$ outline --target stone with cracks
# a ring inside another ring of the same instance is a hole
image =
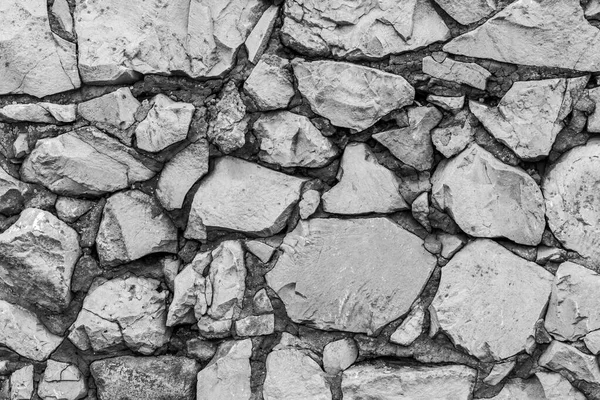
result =
[[[245,135],[248,128],[249,116],[246,115],[246,107],[233,81],[230,81],[224,88],[217,103],[209,108],[211,116],[207,134],[209,140],[213,143],[218,146],[221,151],[228,154],[244,146],[245,142]]]
[[[126,349],[130,349],[146,355],[152,354],[155,350],[167,343],[170,337],[170,332],[166,326],[167,311],[165,302],[167,291],[157,292],[160,282],[153,279],[132,276],[127,278],[119,278],[102,282],[96,282],[89,291],[83,303],[83,307],[69,331],[69,340],[79,349],[85,351],[103,352]]]
[[[46,360],[50,355],[62,342],[64,338],[52,334],[40,321],[36,315],[26,309],[16,305],[0,300],[0,325],[2,328],[0,331],[0,344],[9,348],[24,357],[40,362]]]
[[[298,89],[308,102],[314,112],[330,120],[333,125],[350,129],[354,132],[361,131],[373,125],[381,118],[392,111],[411,104],[414,100],[415,90],[403,77],[374,69],[345,62],[325,61],[306,62],[302,61],[294,61],[293,66],[294,72],[298,82]]]
[[[60,105],[62,104],[45,103],[18,104],[8,104],[0,109],[0,120],[8,122],[23,122],[46,123],[55,124],[61,122],[74,122],[76,119],[76,112],[77,106],[74,104]]]
[[[183,357],[166,355],[155,357],[138,357],[126,356],[110,358],[92,362],[90,366],[90,370],[98,389],[98,400],[125,400],[129,399],[144,400],[195,400],[196,375],[198,370],[197,364],[194,360]]]
[[[50,213],[39,209],[29,208],[21,213],[18,220],[8,229],[0,235],[0,299],[27,306],[28,305],[56,312],[60,312],[67,308],[71,300],[70,281],[77,261],[81,253],[79,246],[79,236],[73,229]]]
[[[194,323],[196,320],[194,316],[194,308],[198,302],[202,302],[206,303],[205,292],[206,282],[200,271],[198,272],[194,267],[194,263],[187,265],[175,278],[174,285],[173,299],[169,307],[166,325],[171,326],[188,323]],[[202,304],[197,306],[202,309]],[[204,308],[207,306],[204,303]]]
[[[253,127],[255,135],[260,141],[260,149],[259,158],[268,163],[280,165],[284,167],[301,167],[318,168],[329,164],[338,154],[338,150],[329,139],[323,136],[307,117],[286,111],[279,111],[264,114],[255,122]]]
[[[244,90],[251,98],[259,111],[266,111],[286,108],[295,93],[292,82],[293,80],[289,65],[289,61],[274,55],[264,55],[254,68],[244,84]]]
[[[62,362],[58,362],[53,360],[49,360],[38,387],[38,394],[41,399],[46,400],[77,400],[82,399],[87,396],[87,388],[86,379],[78,368],[74,365]]]
[[[275,319],[273,314],[265,314],[256,316],[252,315],[236,321],[235,326],[236,334],[241,337],[245,337],[269,335],[274,333],[275,325]]]
[[[177,229],[168,216],[164,214],[157,201],[152,197],[138,190],[117,193],[109,198],[104,208],[101,222],[96,240],[96,244],[101,265],[111,267],[138,259],[149,254],[162,252],[177,253]]]
[[[350,368],[343,373],[341,387],[344,400],[380,399],[425,400],[435,399],[446,400],[471,400],[477,374],[476,370],[463,365],[455,365],[428,367],[429,366],[398,367],[382,364],[371,365],[367,364],[362,364]]]
[[[600,369],[594,356],[583,353],[572,346],[558,341],[552,341],[552,342],[538,360],[539,365],[561,374],[571,380],[583,380],[591,383],[600,384]]]
[[[407,313],[427,281],[436,264],[436,258],[424,249],[421,239],[385,218],[353,219],[329,219],[301,220],[295,229],[286,236],[281,247],[283,251],[274,267],[266,276],[267,282],[285,304],[288,316],[296,322],[310,325],[319,329],[357,332],[376,333],[388,323]]]
[[[445,12],[462,25],[466,25],[474,23],[492,14],[496,9],[496,0],[434,0]]]
[[[248,36],[245,42],[245,46],[247,50],[249,61],[255,65],[267,47],[279,12],[279,6],[271,5],[262,15],[250,34]]]
[[[188,131],[195,109],[192,104],[180,102],[175,102],[163,94],[159,94],[151,100],[152,107],[143,121],[139,123],[135,131],[138,148],[150,152],[157,152],[166,148],[171,145],[186,139]]]
[[[533,1],[527,0],[518,0],[505,8],[477,28],[456,38],[444,46],[444,51],[471,57],[490,59],[511,64],[520,64],[544,67],[556,67],[581,71],[600,71],[600,41],[598,41],[599,31],[585,19],[583,10],[578,0]]]
[[[115,0],[99,2],[92,0],[78,0],[75,9],[75,29],[77,33],[79,56],[79,70],[83,81],[89,84],[129,82],[138,78],[140,74],[185,74],[193,78],[219,76],[233,66],[238,49],[246,39],[268,5],[260,0],[201,0],[197,1],[181,0],[165,2],[161,0],[135,0],[126,2]]]
[[[10,379],[10,400],[31,400],[34,390],[34,369],[33,365],[29,365],[19,369],[11,374]]]
[[[474,144],[455,157],[441,162],[432,177],[432,200],[438,209],[448,212],[464,232],[475,237],[504,237],[517,243],[527,245],[536,245],[540,243],[545,226],[544,208],[544,200],[540,189],[532,177],[520,169],[503,163],[486,150]]]
[[[564,127],[563,120],[571,113],[573,106],[581,96],[589,78],[585,76],[579,78],[567,79],[562,78],[531,81],[525,81],[515,82],[496,107],[490,107],[474,101],[469,101],[469,107],[471,111],[490,133],[499,141],[515,152],[523,160],[537,160],[548,155],[558,134]]]
[[[134,183],[147,180],[153,177],[160,168],[159,164],[141,155],[95,128],[86,127],[51,138],[38,140],[35,148],[25,160],[21,168],[21,176],[24,181],[41,184],[57,194],[69,196],[97,196],[126,188]]]
[[[207,366],[197,374],[197,400],[251,400],[251,373],[250,358],[252,354],[252,341],[249,339],[238,341],[233,341],[225,342],[219,346],[216,354]]]
[[[382,213],[387,213],[410,208],[400,193],[401,180],[391,171],[379,163],[370,148],[365,143],[353,143],[345,147],[337,176],[339,182],[322,196],[323,211],[339,214],[361,214],[373,212]]]
[[[328,56],[332,55],[336,58],[359,59],[383,58],[388,55],[405,52],[425,47],[435,42],[447,40],[450,36],[448,28],[433,8],[429,0],[412,0],[400,2],[390,2],[383,0],[364,2],[325,3],[313,0],[287,0],[284,9],[284,22],[281,32],[283,43],[301,53],[313,56]]]
[[[459,112],[455,115],[449,118],[444,119],[431,133],[431,138],[434,146],[445,158],[450,158],[464,150],[470,143],[474,141],[475,132],[475,128],[477,124],[477,119],[466,109]]]
[[[600,148],[600,140],[592,137],[585,146],[576,147],[566,153],[552,165],[544,178],[542,185],[546,206],[546,214],[551,231],[564,247],[577,252],[582,256],[594,262],[600,261],[600,234],[596,228],[600,213],[600,198],[595,188],[600,178],[598,173],[600,166],[600,159],[598,155]]]
[[[535,325],[546,305],[551,290],[552,274],[536,264],[522,259],[500,245],[488,239],[481,239],[470,243],[457,253],[448,264],[444,266],[438,291],[430,307],[430,313],[433,326],[441,328],[451,339],[455,345],[465,349],[468,353],[486,362],[503,360],[516,354],[525,349],[529,336],[533,336]]]
[[[422,59],[422,67],[423,73],[427,74],[435,78],[468,85],[481,90],[486,90],[487,79],[492,75],[488,70],[475,63],[468,63],[456,61],[446,57],[442,61],[438,61],[431,56],[428,56]]]
[[[187,227],[186,236],[201,239],[205,238],[205,227],[211,227],[243,232],[260,236],[270,236],[277,233],[283,229],[294,206],[300,200],[300,191],[305,179],[289,176],[237,158],[229,157],[222,157],[215,161],[214,168],[201,182],[193,200]]]
[[[355,362],[358,357],[359,351],[357,344],[352,338],[347,338],[328,343],[324,348],[323,353],[323,364],[325,372],[332,374],[336,374],[345,370],[351,366]]]
[[[419,337],[422,332],[425,319],[425,309],[422,302],[418,301],[412,306],[411,311],[390,337],[390,342],[403,346],[409,346]]]
[[[28,94],[40,97],[79,88],[81,83],[79,78],[77,62],[76,45],[63,39],[51,31],[48,17],[47,2],[43,0],[33,0],[24,2],[19,0],[5,0],[0,8],[0,57],[2,61],[0,65],[0,75],[2,79],[0,83],[0,94]]]

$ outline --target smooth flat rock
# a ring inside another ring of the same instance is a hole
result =
[[[287,0],[284,9],[284,22],[281,32],[283,42],[298,52],[313,56],[333,56],[337,58],[358,59],[382,58],[390,54],[402,53],[424,47],[438,41],[444,41],[450,37],[450,33],[446,25],[433,8],[429,0],[415,0],[400,2],[388,2],[380,0],[368,2],[325,3],[312,0]]]
[[[337,147],[317,129],[307,117],[286,111],[279,111],[270,113],[266,113],[257,119],[253,126],[255,136],[260,140],[260,150],[259,157],[262,161],[284,167],[297,167],[320,168],[330,163],[339,153]]]
[[[248,60],[255,65],[267,47],[271,35],[280,10],[279,6],[271,5],[262,15],[245,41],[245,46],[247,50]]]
[[[532,177],[520,169],[503,163],[486,150],[475,144],[472,145],[450,160],[443,160],[438,166],[431,179],[432,185],[432,201],[440,210],[447,211],[464,232],[475,237],[504,237],[520,244],[529,245],[536,245],[540,243],[545,226],[544,211],[544,200],[540,189]]]
[[[593,26],[585,19],[583,10],[578,0],[561,0],[540,2],[527,0],[518,0],[505,8],[477,28],[454,39],[442,48],[447,52],[472,57],[490,59],[506,63],[571,69],[581,71],[600,71],[600,41],[598,41],[599,30]]]
[[[273,269],[266,275],[267,283],[279,296],[285,305],[288,316],[297,323],[303,323],[320,329],[375,333],[388,323],[407,313],[427,281],[436,264],[436,258],[426,251],[421,239],[385,218],[353,219],[329,219],[301,220],[295,229],[286,236],[281,247],[283,251]]]
[[[240,159],[226,156],[215,160],[214,168],[201,182],[192,204],[186,233],[193,232],[194,237],[200,239],[205,237],[205,227],[211,227],[244,232],[260,236],[270,236],[282,230],[285,225],[293,207],[300,200],[300,190],[304,180],[300,178],[292,177]]]
[[[153,357],[137,357],[125,356],[105,359],[91,363],[90,370],[98,388],[98,400],[127,400],[131,399],[148,400],[196,400],[195,393],[196,376],[198,368],[195,361],[184,357],[167,356]]]
[[[6,105],[0,109],[0,120],[8,122],[23,122],[46,123],[55,124],[61,122],[74,122],[76,119],[76,113],[77,107],[74,103],[65,105],[41,102],[43,103],[15,104],[10,104]]]
[[[528,337],[534,333],[534,327],[546,305],[551,289],[552,275],[537,264],[522,259],[500,245],[488,239],[481,239],[470,243],[458,252],[443,269],[439,289],[430,307],[432,324],[440,327],[456,345],[465,349],[470,354],[484,361],[499,361],[512,356],[525,349]]]
[[[351,366],[357,360],[359,350],[355,341],[351,338],[347,338],[328,343],[324,348],[323,353],[323,364],[325,372],[332,374],[336,374],[345,370]]]
[[[385,365],[375,365],[364,364],[354,366],[344,372],[341,385],[344,400],[380,399],[411,400],[468,400],[472,398],[472,391],[474,387],[477,373],[474,369],[460,365],[454,365],[434,367],[417,366],[413,367],[397,367]]]
[[[230,81],[224,88],[217,103],[209,108],[211,117],[209,123],[207,134],[209,141],[218,146],[223,153],[228,154],[244,146],[246,132],[248,128],[249,116],[246,115],[246,107],[234,82]]]
[[[422,59],[422,72],[435,78],[468,85],[481,90],[485,90],[488,78],[492,75],[488,70],[475,63],[467,63],[453,60],[447,56],[442,62],[436,61],[432,56],[428,56]]]
[[[574,347],[568,344],[563,343],[559,341],[552,341],[550,345],[541,356],[539,360],[539,365],[562,374],[571,380],[582,380],[600,385],[600,370],[595,356],[586,354],[578,350]]]
[[[158,0],[147,1],[137,0],[126,2],[115,0],[99,2],[88,0],[78,0],[74,18],[78,41],[79,61],[79,70],[83,81],[90,84],[129,82],[138,78],[140,74],[160,74],[183,73],[193,78],[219,76],[233,66],[238,48],[242,45],[268,5],[258,0],[204,0],[191,2],[184,0],[165,2]],[[100,38],[97,32],[103,32]]]
[[[292,61],[293,69],[298,82],[298,89],[308,102],[314,112],[330,120],[333,125],[350,129],[354,132],[361,131],[373,125],[381,118],[390,112],[411,104],[415,94],[414,88],[401,76],[384,72],[371,68],[344,62],[324,61],[305,62],[301,61]]]
[[[400,193],[401,180],[391,171],[379,163],[370,148],[365,143],[352,143],[345,148],[337,175],[338,183],[322,195],[323,211],[339,214],[361,214],[373,212],[387,213],[410,208]]]
[[[0,84],[0,94],[29,94],[36,97],[40,97],[79,88],[81,84],[78,71],[76,45],[61,38],[52,32],[50,28],[47,5],[45,0],[33,0],[25,2],[17,0],[7,0],[2,3],[0,18],[0,55],[3,61],[0,66],[0,74],[3,78]]]
[[[34,390],[34,369],[33,365],[28,365],[17,370],[10,375],[10,400],[31,400]]]
[[[490,133],[499,141],[515,152],[521,159],[534,161],[548,155],[558,134],[564,126],[562,121],[572,110],[574,104],[581,96],[589,78],[585,76],[580,78],[568,79],[552,79],[515,82],[496,107],[490,107],[474,101],[469,101],[469,107],[471,111]]]
[[[401,325],[396,329],[390,337],[390,342],[403,346],[409,346],[419,337],[423,330],[423,326],[425,321],[425,309],[421,301],[417,301],[412,307],[410,312],[403,321]]]
[[[216,354],[207,366],[197,374],[197,400],[251,400],[251,373],[250,358],[252,354],[252,341],[249,339],[238,341],[233,341],[225,342],[219,346]]]
[[[38,394],[41,399],[46,400],[77,400],[82,399],[87,396],[87,389],[86,379],[81,372],[75,365],[62,362],[58,362],[53,360],[49,360],[38,387]]]
[[[252,240],[245,243],[247,250],[249,251],[257,257],[264,263],[268,262],[270,260],[276,249],[273,247],[263,242],[255,240]]]
[[[39,140],[31,153],[25,160],[21,168],[21,176],[24,181],[41,184],[57,194],[68,196],[77,196],[82,195],[97,196],[123,189],[136,182],[144,181],[153,177],[160,168],[157,163],[141,155],[95,128],[86,127],[51,138]]]
[[[29,208],[21,213],[18,220],[0,235],[0,299],[6,300],[26,306],[31,305],[35,307],[56,312],[60,312],[67,308],[71,300],[70,281],[77,261],[81,253],[79,246],[79,236],[73,229],[50,213],[39,209]]]
[[[264,55],[254,68],[244,83],[244,90],[251,98],[259,111],[266,111],[286,108],[295,93],[292,83],[293,79],[291,74],[289,61],[275,55]]]
[[[462,25],[468,25],[477,22],[493,13],[496,9],[496,0],[434,0],[445,12]]]

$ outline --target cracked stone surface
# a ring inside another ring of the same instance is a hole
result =
[[[583,353],[572,346],[558,341],[553,341],[539,359],[539,365],[559,373],[563,374],[570,379],[583,380],[589,382],[600,383],[600,369],[594,356]]]
[[[57,399],[64,400],[77,400],[82,399],[87,396],[87,386],[85,378],[79,369],[74,365],[66,363],[49,360],[39,385],[38,390],[38,395],[44,400],[53,400]]]
[[[77,106],[73,104],[69,104],[65,105],[41,102],[33,104],[10,104],[0,108],[0,119],[9,122],[24,122],[47,123],[72,122],[76,121],[76,114]]]
[[[245,145],[245,135],[248,128],[249,117],[246,114],[246,107],[242,99],[234,82],[229,82],[224,89],[219,100],[214,107],[211,108],[211,118],[207,134],[210,141],[216,145],[227,155]]]
[[[291,74],[289,61],[275,55],[264,55],[259,61],[244,84],[244,90],[253,100],[259,111],[266,111],[286,108],[294,94],[293,79]]]
[[[477,22],[493,13],[496,9],[497,0],[477,0],[473,1],[469,0],[434,0],[440,7],[454,19],[462,25],[468,25]]]
[[[32,397],[34,390],[34,369],[33,365],[28,365],[28,366],[21,368],[10,375],[10,400],[28,400]]]
[[[489,71],[475,63],[466,63],[453,60],[447,56],[443,61],[437,61],[434,57],[428,56],[423,59],[423,73],[424,73],[436,78],[468,85],[481,90],[485,90],[488,78],[492,75]]]

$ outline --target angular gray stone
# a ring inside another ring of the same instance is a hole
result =
[[[326,372],[332,374],[336,374],[345,370],[351,366],[355,362],[358,357],[359,351],[357,344],[352,338],[347,338],[328,343],[324,348],[323,353],[323,367]]]
[[[248,128],[249,116],[246,115],[246,107],[233,81],[230,81],[224,88],[217,103],[209,109],[211,115],[207,135],[209,140],[213,143],[218,146],[221,151],[228,154],[244,146],[245,142],[245,135]]]
[[[491,398],[494,400],[547,400],[542,385],[536,377],[527,380],[519,378],[514,378],[507,381],[500,392],[495,396]]]
[[[308,102],[314,112],[330,120],[333,125],[347,128],[355,132],[361,131],[373,125],[381,118],[392,111],[411,104],[415,94],[414,88],[401,76],[388,73],[375,69],[344,62],[324,61],[305,62],[301,61],[292,61],[293,69],[298,82],[298,89]]]
[[[425,319],[425,308],[421,301],[417,301],[412,307],[410,312],[390,337],[390,342],[403,346],[408,346],[414,342],[419,337],[422,332]]]
[[[251,98],[259,111],[266,111],[286,108],[295,93],[292,82],[293,80],[289,65],[289,61],[274,55],[264,55],[253,69],[249,76],[244,83],[244,90]]]
[[[34,390],[34,368],[32,364],[19,369],[11,374],[10,379],[10,400],[31,400]]]
[[[492,14],[496,9],[496,0],[434,0],[445,12],[462,25],[466,25],[474,23]]]
[[[465,96],[446,96],[428,95],[426,99],[428,102],[446,110],[455,113],[461,110],[464,106]]]
[[[597,355],[600,351],[600,330],[599,330],[588,333],[583,339],[585,344],[588,349],[592,354]]]
[[[9,174],[0,166],[0,214],[9,215],[17,215],[25,206],[25,197],[30,189],[30,186],[20,181]]]
[[[98,389],[98,400],[126,400],[130,399],[143,400],[196,400],[195,392],[196,376],[198,368],[195,361],[184,357],[166,356],[155,357],[136,357],[128,356],[109,358],[91,363],[90,370]]]
[[[432,326],[440,327],[451,339],[455,345],[465,349],[468,353],[484,361],[499,361],[512,356],[524,350],[529,336],[533,336],[535,325],[546,305],[551,289],[552,275],[537,264],[523,260],[500,245],[488,239],[481,239],[470,243],[457,253],[448,264],[444,266],[438,291],[430,307]]]
[[[73,104],[69,104],[65,105],[49,103],[31,103],[29,104],[8,104],[0,109],[0,120],[8,122],[24,122],[47,123],[55,124],[59,122],[74,122],[76,119],[76,114],[77,106]]]
[[[211,227],[244,232],[260,236],[270,236],[282,230],[285,225],[294,205],[299,201],[301,188],[305,180],[300,178],[292,177],[240,159],[231,157],[222,157],[215,161],[214,168],[201,182],[192,204],[186,233],[186,237],[205,239],[205,227]]]
[[[95,202],[87,200],[80,199],[69,197],[59,196],[55,204],[55,208],[57,213],[58,218],[68,223],[72,223],[76,221],[81,216],[89,211],[95,204]]]
[[[589,97],[595,104],[595,108],[593,112],[588,116],[587,123],[587,131],[591,133],[600,133],[600,86],[592,89],[587,90]]]
[[[266,276],[267,282],[285,304],[288,316],[296,322],[310,325],[320,329],[375,333],[388,323],[407,313],[411,305],[420,293],[436,264],[436,258],[425,250],[421,239],[385,218],[353,219],[328,219],[301,220],[295,229],[286,236],[281,247],[283,251],[274,267]]]
[[[48,16],[47,3],[43,0],[32,0],[24,3],[18,0],[7,0],[3,2],[2,12],[0,16],[0,57],[3,61],[0,66],[0,74],[3,78],[0,84],[0,94],[29,94],[37,97],[41,97],[78,88],[81,84],[78,72],[76,45],[61,38],[51,31]]]
[[[598,30],[585,19],[583,10],[578,0],[560,0],[539,2],[526,0],[518,0],[505,8],[477,28],[456,38],[444,46],[444,51],[471,57],[490,59],[511,64],[519,64],[548,67],[556,67],[584,71],[600,71],[600,43],[598,39]]]
[[[428,193],[424,192],[417,197],[411,204],[411,213],[414,218],[418,222],[429,232],[431,232],[431,224],[428,217],[430,212]]]
[[[197,374],[197,400],[251,400],[251,373],[250,358],[252,354],[252,342],[249,338],[245,340],[225,342],[220,345],[214,357],[206,367]]]
[[[491,74],[488,70],[475,63],[467,63],[453,60],[448,57],[439,62],[430,55],[422,59],[422,72],[433,77],[461,84],[465,84],[481,90],[486,90],[487,81]]]
[[[467,237],[463,235],[454,235],[443,232],[438,232],[437,237],[442,245],[442,250],[440,254],[443,258],[449,259],[455,255],[468,241]]]
[[[38,387],[38,394],[41,399],[46,400],[77,400],[82,399],[87,396],[87,388],[86,379],[78,368],[74,365],[62,362],[58,362],[53,360],[49,360]]]
[[[260,259],[264,263],[268,262],[271,258],[274,252],[275,252],[275,248],[265,243],[255,240],[246,242],[246,247],[249,251]]]
[[[502,362],[495,364],[489,374],[484,378],[483,382],[490,386],[494,386],[501,382],[508,374],[512,371],[516,364],[516,358],[508,361]]]
[[[339,214],[361,214],[373,212],[388,213],[409,208],[400,191],[401,180],[391,171],[380,164],[373,153],[365,143],[351,143],[345,148],[337,175],[338,183],[322,195],[323,211]]]
[[[477,373],[474,369],[460,365],[454,365],[430,367],[423,366],[407,367],[397,367],[385,365],[372,365],[365,364],[352,367],[344,372],[341,386],[344,400],[385,399],[428,400],[432,399],[449,400],[468,400],[472,398],[472,391],[474,387]]]
[[[256,63],[262,55],[267,46],[279,13],[279,6],[271,5],[262,15],[245,41],[245,45],[248,55],[248,60],[255,65]]]
[[[529,245],[536,245],[540,243],[545,226],[544,208],[544,200],[540,189],[532,177],[520,169],[503,163],[497,159],[493,155],[476,144],[473,144],[451,160],[442,160],[432,177],[432,200],[439,210],[448,212],[464,232],[475,237],[504,237],[520,244]]]
[[[302,198],[299,204],[299,214],[302,219],[307,219],[315,213],[321,201],[321,194],[316,190],[311,189],[303,193]]]
[[[69,33],[73,33],[73,18],[71,14],[67,0],[55,0],[51,10],[53,15],[56,17],[59,23],[60,27]]]
[[[586,397],[572,386],[566,378],[557,373],[539,371],[535,374],[543,388],[547,400],[561,400],[565,399],[580,400],[586,400]]]
[[[431,138],[435,147],[444,157],[449,158],[459,153],[467,147],[470,143],[474,141],[475,131],[475,126],[477,122],[476,118],[466,110],[462,110],[455,115],[442,121],[437,128],[433,129],[431,133]]]
[[[29,208],[22,212],[17,221],[9,228],[0,235],[0,299],[6,300],[26,306],[31,305],[39,308],[56,312],[61,312],[67,308],[72,298],[70,287],[71,278],[77,261],[81,253],[79,246],[79,236],[73,229],[50,213],[39,209]]]
[[[186,343],[186,350],[188,355],[195,358],[205,362],[211,360],[215,354],[217,350],[217,346],[214,342],[195,337],[190,339]]]
[[[68,196],[77,196],[82,195],[97,196],[123,189],[134,183],[147,180],[153,177],[160,168],[157,163],[142,156],[130,148],[109,137],[95,128],[86,127],[51,138],[43,139],[37,141],[35,148],[25,160],[21,168],[21,176],[24,181],[41,184],[57,194]]]
[[[552,342],[541,356],[538,362],[540,366],[559,373],[571,380],[582,380],[596,384],[600,384],[600,369],[594,356],[585,354],[572,346],[556,340]]]
[[[170,305],[166,323],[167,326],[196,322],[194,311],[195,306],[200,302],[204,302],[204,308],[207,309],[205,294],[206,280],[202,275],[202,271],[197,271],[193,262],[187,266],[175,277],[174,284],[173,300]],[[197,306],[202,309],[202,304]]]
[[[265,289],[263,288],[257,292],[253,298],[253,305],[254,311],[258,314],[264,314],[272,312],[273,310],[272,304]]]
[[[241,319],[235,322],[236,335],[242,337],[269,335],[274,333],[275,325],[274,314],[263,314],[265,315],[253,316],[249,316]]]

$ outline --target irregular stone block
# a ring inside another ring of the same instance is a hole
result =
[[[214,357],[206,367],[197,374],[197,400],[251,400],[251,373],[250,358],[252,354],[252,342],[249,338],[245,340],[225,342],[220,345]]]
[[[430,55],[422,59],[422,67],[423,73],[427,74],[433,77],[461,84],[465,84],[481,90],[485,91],[488,78],[492,75],[489,71],[475,63],[467,63],[456,61],[446,57],[443,61],[439,62]]]
[[[87,396],[87,386],[85,378],[77,367],[71,364],[49,360],[38,387],[38,395],[44,400],[75,400],[82,399]]]
[[[289,61],[274,55],[264,55],[254,68],[244,84],[244,89],[252,99],[259,111],[266,111],[286,108],[295,93],[292,82],[292,76],[289,70]]]

